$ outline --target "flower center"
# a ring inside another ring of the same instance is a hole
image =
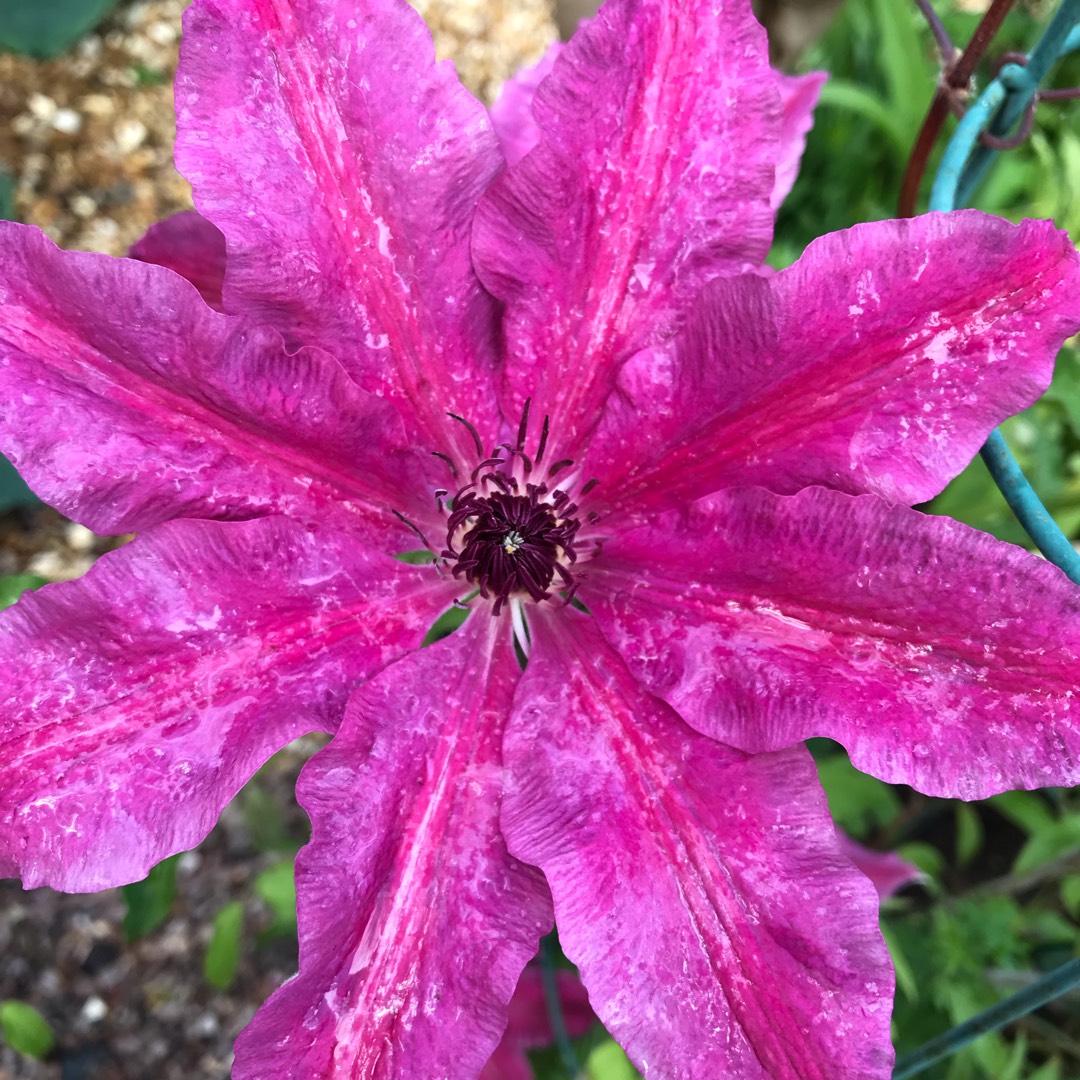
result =
[[[481,495],[474,489],[457,497],[448,520],[447,558],[457,556],[452,572],[478,586],[483,596],[495,598],[495,612],[513,595],[526,594],[536,602],[551,598],[549,588],[557,573],[566,588],[573,588],[574,580],[565,564],[576,561],[573,542],[580,525],[574,514],[576,507],[562,491],[553,492],[552,502],[542,501],[547,494],[546,484],[526,484],[524,494],[514,493],[514,487],[507,482],[505,490],[497,490],[488,495]],[[488,473],[489,483],[495,475],[505,480],[505,474]]]
[[[444,488],[435,493],[440,511],[448,515],[446,547],[438,557],[452,564],[452,573],[476,586],[483,597],[494,601],[493,616],[514,597],[529,598],[536,602],[551,599],[553,582],[568,603],[578,585],[570,569],[580,552],[578,504],[569,495],[579,484],[567,458],[542,467],[550,429],[546,417],[534,455],[524,451],[530,407],[526,401],[515,444],[502,443],[486,455],[477,430],[463,418],[449,414],[469,430],[479,459],[465,484],[452,495]],[[459,482],[463,472],[449,455],[438,453]],[[590,481],[579,488],[578,498],[590,492],[597,481]],[[553,486],[558,473],[571,477],[560,487]],[[592,512],[583,519],[592,525],[598,517]]]

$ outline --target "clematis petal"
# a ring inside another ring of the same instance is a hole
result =
[[[432,581],[430,568],[409,568],[326,529],[314,533],[281,517],[240,523],[173,522],[148,531],[127,547],[103,557],[83,579],[29,594],[0,617],[0,668],[5,671],[0,706],[0,876],[20,875],[27,889],[42,884],[69,891],[92,891],[139,879],[158,861],[203,839],[225,804],[270,755],[302,732],[335,728],[350,689],[404,651],[416,647],[448,598]]]
[[[912,864],[908,862],[894,852],[880,852],[866,847],[843,833],[839,833],[840,849],[853,865],[871,881],[881,900],[885,900],[907,885],[923,878],[923,874]]]
[[[797,177],[801,160],[806,144],[806,138],[813,125],[813,113],[828,75],[824,72],[812,72],[798,76],[777,74],[778,87],[780,92],[782,112],[780,139],[780,155],[777,163],[771,202],[772,210],[777,210],[790,192]]]
[[[504,84],[499,96],[489,110],[493,127],[498,137],[508,164],[514,165],[540,141],[541,133],[531,110],[537,87],[551,71],[558,56],[564,48],[564,43],[557,41],[549,47],[539,62],[518,72]]]
[[[891,969],[878,928],[878,901],[871,884],[843,858],[812,761],[803,747],[753,758],[692,732],[670,708],[643,690],[589,619],[568,611],[535,619],[533,649],[506,733],[506,766],[510,777],[503,808],[503,830],[512,854],[541,867],[551,887],[562,948],[578,966],[596,1013],[646,1077],[715,1077],[774,1080],[889,1077],[892,1057],[889,1036]]]
[[[390,405],[358,389],[331,358],[313,349],[289,354],[276,332],[210,311],[188,283],[154,265],[86,253],[61,252],[36,229],[0,222],[5,261],[0,284],[0,395],[13,406],[0,411],[0,446],[43,500],[99,532],[118,533],[141,529],[177,516],[228,518],[284,513],[306,520],[334,521],[371,536],[399,528],[390,507],[420,518],[429,513],[421,482],[432,459],[407,446],[400,419]],[[417,505],[402,503],[411,493]]]
[[[890,782],[907,783],[929,794],[979,800],[1005,789],[1080,784],[1080,592],[1057,568],[1014,546],[945,518],[932,517],[867,496],[856,498],[817,487],[786,498],[757,489],[727,491],[610,538],[581,595],[635,674],[697,729],[750,752],[783,748],[811,736],[830,736],[845,746],[857,768]]]
[[[1031,403],[1049,385],[1055,353],[1065,338],[1080,329],[1080,258],[1066,235],[1042,221],[1015,225],[973,210],[864,225],[814,241],[796,265],[767,277],[752,275],[716,281],[707,286],[684,333],[669,349],[645,352],[623,367],[585,468],[600,478],[615,477],[611,490],[620,506],[652,510],[737,484],[761,484],[786,494],[815,483],[913,504],[933,496],[966,465],[998,422]]]
[[[222,288],[226,258],[225,238],[218,229],[195,211],[184,211],[152,225],[145,235],[132,246],[129,253],[132,258],[166,267],[181,275],[196,287],[207,304],[216,310],[222,311]]]
[[[536,93],[532,110],[542,138],[535,148],[494,183],[478,206],[473,247],[481,280],[507,307],[504,325],[509,353],[503,411],[514,416],[527,395],[550,416],[554,455],[573,457],[613,381],[616,366],[632,352],[669,335],[704,280],[763,261],[770,242],[772,219],[770,206],[779,127],[779,97],[768,65],[765,35],[745,4],[730,0],[613,0],[568,43]]]
[[[441,433],[445,410],[464,413],[481,427],[495,423],[481,408],[491,395],[475,393],[490,365],[496,307],[474,277],[468,243],[473,207],[504,161],[484,107],[461,86],[450,63],[435,64],[430,34],[418,15],[399,0],[369,0],[361,5],[329,0],[197,0],[186,13],[176,94],[178,116],[177,163],[193,186],[197,206],[228,238],[229,255],[224,292],[226,311],[251,315],[279,329],[291,343],[326,347],[365,389],[393,399],[408,418]]]
[[[236,1080],[292,1077],[475,1078],[498,1044],[507,1022],[507,1008],[519,976],[552,921],[551,899],[541,874],[508,855],[497,824],[502,785],[501,739],[519,669],[503,621],[479,614],[449,638],[394,665],[354,695],[338,735],[303,771],[298,796],[312,819],[313,839],[296,860],[301,972],[270,999],[236,1043]]]

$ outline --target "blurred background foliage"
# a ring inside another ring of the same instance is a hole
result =
[[[903,1054],[1080,953],[1080,792],[1065,790],[1008,793],[981,803],[934,799],[872,779],[853,770],[840,746],[816,740],[813,749],[837,824],[871,848],[897,851],[921,868],[925,879],[884,903],[881,922],[898,970],[894,1033]],[[798,70],[824,69],[831,73],[808,145],[799,181],[779,216],[771,264],[790,264],[815,236],[863,221],[894,216],[905,163],[939,77],[940,62],[932,36],[916,6],[903,0],[846,0],[831,27],[800,59]],[[1009,218],[1053,218],[1077,240],[1080,224],[1080,102],[1042,103],[1032,135],[1021,147],[1000,156],[974,205]],[[304,838],[286,829],[283,815],[257,776],[238,798],[258,847],[273,859],[254,881],[257,929],[236,901],[220,908],[204,956],[204,977],[214,987],[227,990],[245,953],[296,934],[293,858]],[[1073,341],[1062,352],[1053,386],[1042,400],[1004,425],[1005,434],[1031,480],[1068,536],[1080,533],[1080,352]],[[1069,994],[1000,1033],[990,1035],[923,1074],[931,1080],[1066,1080],[1080,1076],[1080,995]],[[1030,545],[978,459],[925,509],[954,517],[1011,542]],[[168,917],[177,895],[176,860],[168,860],[124,893],[128,914],[123,927],[130,940],[155,932]],[[0,1001],[0,1035],[29,1056],[42,1056],[53,1043],[47,1024],[28,1005]],[[595,1080],[629,1080],[637,1075],[615,1043],[598,1031],[575,1043],[583,1074]],[[1007,50],[1026,51],[1035,41],[1052,5],[1033,3],[1013,9],[989,53],[988,64]],[[936,6],[955,43],[968,42],[984,7],[975,0],[941,0]],[[567,1077],[554,1048],[531,1054],[540,1080]],[[26,491],[12,474],[0,472],[0,512],[26,500]],[[0,578],[0,607],[13,602],[23,589],[39,586],[41,578]],[[1080,56],[1060,64],[1053,81],[1056,86],[1080,86]],[[941,139],[927,171],[921,210],[945,139]],[[0,175],[0,215],[10,213]],[[985,85],[989,69],[984,63],[977,85]]]

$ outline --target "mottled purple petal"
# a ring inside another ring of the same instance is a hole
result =
[[[0,412],[0,446],[43,500],[97,531],[115,533],[137,530],[176,517],[242,518],[275,513],[329,522],[385,537],[390,528],[407,537],[390,508],[421,518],[433,510],[422,480],[439,463],[407,446],[401,422],[391,405],[359,390],[330,357],[315,350],[286,351],[277,332],[211,311],[186,282],[154,265],[88,253],[61,252],[36,229],[0,222],[4,260],[0,283],[0,396],[7,404]]]
[[[893,852],[880,852],[864,846],[843,833],[838,833],[840,849],[853,865],[871,881],[881,900],[888,898],[905,886],[924,877],[918,868]]]
[[[562,42],[556,42],[551,45],[537,64],[524,68],[505,83],[498,98],[489,110],[493,127],[499,139],[508,164],[514,165],[540,141],[541,133],[532,112],[532,103],[539,84],[551,71],[557,57],[565,46]]]
[[[932,517],[867,496],[856,498],[817,487],[786,498],[756,488],[719,493],[688,508],[659,515],[651,524],[612,536],[581,594],[636,675],[699,730],[750,752],[786,747],[811,736],[830,736],[845,745],[856,767],[889,782],[909,784],[931,795],[979,799],[1006,789],[1080,784],[1080,592],[1057,568],[1014,546],[945,518]]]
[[[195,211],[185,211],[152,225],[145,235],[131,247],[129,254],[132,258],[166,267],[181,275],[197,288],[206,303],[218,311],[222,311],[222,288],[226,258],[225,238],[218,229]]]
[[[497,822],[503,783],[501,739],[519,670],[505,623],[481,611],[453,636],[394,665],[353,696],[338,736],[304,769],[297,792],[312,821],[313,840],[297,859],[301,973],[272,997],[237,1043],[236,1080],[326,1077],[475,1079],[503,1036],[509,1002],[520,974],[552,920],[550,896],[540,873],[508,855]]]
[[[760,484],[787,494],[814,483],[914,504],[931,497],[964,468],[998,422],[1032,402],[1049,385],[1055,353],[1065,338],[1080,329],[1080,259],[1067,236],[1043,221],[1015,225],[971,210],[901,221],[866,224],[821,238],[792,267],[767,277],[749,275],[715,281],[707,286],[684,333],[669,348],[642,353],[624,367],[588,458],[587,472],[614,480],[602,490],[619,508],[657,508],[740,484]]]
[[[776,166],[774,186],[771,198],[771,205],[774,210],[778,209],[791,190],[797,177],[801,160],[806,144],[806,137],[813,125],[813,113],[828,75],[824,72],[812,72],[801,76],[777,74],[782,107],[779,159]]]
[[[28,594],[0,617],[0,775],[0,876],[20,876],[28,889],[43,884],[70,891],[91,891],[139,879],[160,859],[200,842],[226,803],[272,753],[303,732],[335,728],[350,690],[406,649],[416,648],[448,597],[428,568],[407,567],[328,530],[309,531],[280,517],[239,523],[173,522],[145,532],[132,544],[101,559],[83,579]]]
[[[399,0],[368,0],[363,5],[327,0],[197,0],[186,13],[176,93],[178,117],[177,162],[193,186],[196,205],[228,238],[229,255],[224,292],[226,311],[248,314],[279,329],[291,343],[321,345],[366,389],[394,399],[403,411],[436,433],[448,408],[490,427],[494,414],[489,394],[476,392],[489,364],[496,310],[472,271],[468,240],[474,203],[504,162],[484,107],[461,86],[450,63],[435,64],[430,34],[418,15]]]
[[[633,351],[670,334],[687,303],[709,277],[762,262],[771,238],[770,206],[779,127],[779,98],[767,61],[765,35],[745,4],[732,0],[613,0],[564,48],[534,97],[533,112],[542,137],[536,148],[497,180],[478,207],[474,246],[478,269],[488,289],[507,303],[505,327],[509,357],[504,394],[507,416],[514,415],[526,397],[552,417],[552,447],[557,457],[574,456],[613,380],[616,366]]]
[[[843,858],[813,763],[803,748],[751,758],[689,730],[671,709],[643,690],[589,620],[567,609],[556,618],[537,608],[532,651],[505,740],[509,778],[502,824],[511,853],[542,868],[553,893],[561,945],[578,967],[598,1016],[647,1077],[722,1077],[779,1080],[889,1077],[892,1056],[888,1032],[892,973],[878,929],[877,898],[869,882]]]

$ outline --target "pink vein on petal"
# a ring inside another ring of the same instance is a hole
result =
[[[349,690],[398,655],[418,647],[429,625],[451,596],[429,567],[410,568],[326,528],[315,534],[282,517],[242,522],[172,522],[147,531],[130,545],[103,557],[84,578],[28,595],[3,616],[0,655],[7,675],[0,693],[0,770],[8,779],[0,795],[0,875],[20,873],[27,888],[46,883],[67,890],[94,890],[139,879],[160,859],[201,841],[226,803],[269,755],[303,732],[336,728]]]
[[[313,839],[296,861],[301,939],[300,974],[272,997],[237,1043],[237,1080],[261,1080],[265,1077],[439,1077],[448,1080],[473,1080],[503,1036],[508,1005],[521,971],[551,923],[551,900],[540,873],[509,856],[497,825],[502,789],[502,733],[519,669],[503,623],[480,613],[452,636],[394,665],[355,694],[336,738],[306,768],[297,791],[313,822]]]

